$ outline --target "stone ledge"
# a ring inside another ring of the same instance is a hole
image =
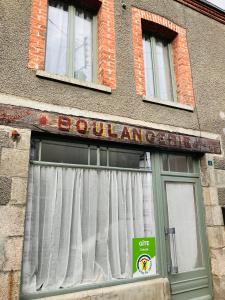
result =
[[[112,93],[112,91],[110,87],[104,85],[93,83],[94,82],[83,81],[73,78],[68,78],[70,77],[55,74],[40,70],[37,70],[36,72],[36,76],[52,80],[66,83],[74,85],[79,86],[86,88],[95,90],[107,93]]]
[[[146,96],[143,96],[143,101],[152,103],[161,105],[166,106],[173,107],[171,108],[176,108],[192,112],[194,111],[194,108],[190,106],[176,102],[168,101],[161,101],[160,99]]]
[[[107,300],[112,299],[147,300],[170,300],[169,284],[167,279],[163,278],[158,279],[153,279],[136,282],[131,283],[127,284],[116,285],[108,287],[100,288],[72,293],[65,294],[52,296],[43,296],[45,297],[40,296],[40,299],[45,300]],[[25,296],[24,299],[30,299]]]

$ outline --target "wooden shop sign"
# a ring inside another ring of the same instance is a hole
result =
[[[115,122],[94,119],[82,117],[71,116],[48,112],[45,112],[28,108],[23,108],[12,106],[0,105],[0,124],[8,124],[30,128],[35,131],[42,131],[52,133],[76,136],[91,139],[124,143],[143,145],[165,149],[206,153],[211,153],[220,154],[221,152],[220,141],[207,138],[199,137],[161,130],[148,128]]]

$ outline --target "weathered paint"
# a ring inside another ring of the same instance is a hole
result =
[[[128,143],[151,146],[166,149],[184,151],[221,154],[220,141],[211,139],[193,136],[172,132],[141,127],[136,127],[126,124],[119,123],[72,116],[62,115],[55,113],[49,113],[32,109],[27,109],[10,106],[11,107],[2,105],[0,107],[1,112],[0,119],[1,124],[11,124],[19,126],[29,126],[35,131],[47,131],[50,133],[64,134],[93,139],[110,141]]]

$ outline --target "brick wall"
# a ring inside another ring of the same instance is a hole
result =
[[[161,27],[168,29],[173,32],[175,37],[172,41],[173,58],[176,86],[177,95],[179,103],[186,104],[190,106],[194,107],[194,98],[192,80],[188,49],[187,44],[186,34],[186,30],[166,19],[158,15],[145,11],[136,8],[132,8],[132,20],[133,42],[135,73],[136,90],[138,95],[146,95],[145,86],[144,61],[143,53],[142,36],[142,19],[150,22],[157,26],[157,23]]]
[[[101,6],[98,12],[97,17],[97,23],[98,31],[97,29],[98,39],[97,43],[98,47],[98,82],[102,84],[106,85],[114,89],[116,88],[116,71],[115,48],[114,8],[114,0],[98,0],[101,2]],[[29,48],[28,55],[28,67],[32,69],[40,70],[44,70],[45,66],[45,44],[46,40],[47,18],[47,0],[33,0],[32,6],[30,28]]]
[[[31,16],[30,33],[29,43],[28,58],[28,67],[32,69],[43,70],[44,70],[45,58],[45,40],[46,36],[47,16],[47,0],[33,0]]]
[[[97,17],[98,23],[98,78],[99,82],[108,86],[114,89],[116,88],[116,72],[115,49],[115,40],[114,17],[114,0],[102,0],[102,4]]]

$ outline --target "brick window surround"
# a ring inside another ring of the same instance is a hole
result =
[[[114,11],[114,0],[95,0],[93,1],[89,1],[91,4],[96,3],[100,7],[97,13],[97,23],[98,67],[98,83],[105,85],[113,89],[116,89],[116,75],[115,44]],[[44,70],[45,66],[45,48],[47,25],[48,0],[33,0],[32,5],[30,28],[29,48],[28,57],[28,68],[39,70]],[[88,1],[82,2],[82,0],[80,2],[86,5]]]
[[[133,42],[135,76],[136,90],[138,95],[146,96],[145,83],[144,60],[143,52],[142,33],[143,28],[143,24],[148,26],[149,31],[155,33],[158,31],[161,35],[171,39],[172,50],[173,54],[173,60],[176,86],[177,98],[177,102],[183,104],[193,107],[195,103],[194,98],[190,63],[185,29],[160,16],[147,11],[142,10],[132,7],[132,20]]]

